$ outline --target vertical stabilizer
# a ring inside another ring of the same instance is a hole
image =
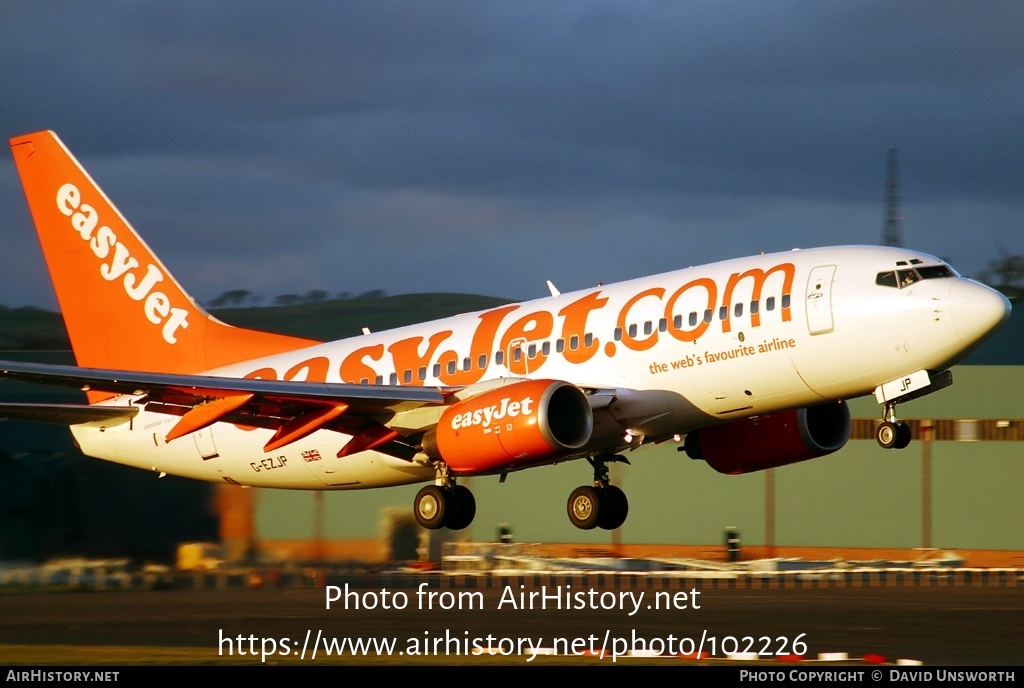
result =
[[[195,373],[240,361],[310,346],[316,342],[287,336],[231,327],[210,316],[188,295],[53,132],[43,131],[11,139],[11,147],[77,362],[80,366],[152,372]]]

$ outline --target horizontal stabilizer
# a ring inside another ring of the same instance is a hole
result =
[[[110,406],[71,404],[38,404],[0,403],[0,419],[6,419],[53,423],[67,425],[112,421],[126,421],[137,415],[140,409],[133,406]]]
[[[432,387],[388,386],[376,386],[341,383],[320,383],[297,381],[230,378],[210,376],[154,373],[82,368],[72,366],[4,361],[0,361],[0,377],[26,382],[72,387],[122,394],[156,397],[172,392],[198,397],[222,397],[239,393],[279,399],[292,399],[303,402],[343,401],[364,412],[396,411],[423,405],[446,403],[446,397],[440,389]]]

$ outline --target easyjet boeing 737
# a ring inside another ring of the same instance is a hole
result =
[[[874,393],[883,408],[876,438],[884,448],[906,447],[910,429],[896,418],[895,405],[951,384],[949,367],[979,345],[1009,317],[1008,300],[931,256],[900,248],[836,247],[754,256],[573,292],[505,306],[418,325],[325,343],[231,327],[208,315],[195,303],[53,133],[44,131],[12,139],[12,150],[74,351],[77,367],[0,362],[3,377],[86,389],[89,404],[4,404],[0,416],[68,424],[84,454],[140,468],[203,480],[263,487],[342,490],[430,482],[415,497],[414,515],[425,528],[466,528],[475,516],[475,498],[458,480],[463,476],[492,475],[583,457],[593,468],[592,481],[574,491],[568,499],[568,517],[577,527],[615,529],[627,518],[627,498],[609,479],[608,465],[645,444],[685,440],[685,452],[726,474],[754,471],[827,455],[843,447],[852,429],[846,399]]]

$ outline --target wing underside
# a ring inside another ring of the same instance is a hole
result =
[[[429,387],[380,387],[352,384],[229,378],[210,376],[135,372],[18,362],[0,362],[0,377],[25,382],[62,386],[111,394],[111,399],[99,404],[0,404],[0,417],[67,424],[96,423],[116,424],[132,419],[141,409],[180,417],[167,436],[168,442],[218,422],[275,430],[265,447],[267,451],[289,444],[322,428],[352,436],[337,454],[341,456],[372,449],[408,460],[415,454],[419,427],[393,421],[414,411],[437,410],[426,417],[439,416],[450,396],[450,391]]]
[[[274,431],[263,450],[273,451],[323,429],[349,436],[339,444],[338,458],[370,449],[405,460],[413,460],[421,450],[424,434],[437,425],[443,411],[480,389],[367,385],[273,380],[80,368],[75,366],[0,361],[0,379],[69,387],[110,396],[98,404],[0,404],[0,417],[75,425],[112,426],[131,421],[142,409],[179,418],[164,438],[169,442],[219,422]],[[634,449],[647,441],[662,441],[671,436],[678,422],[667,410],[680,403],[675,394],[665,399],[665,393],[589,387],[583,388],[594,414],[594,434],[581,455],[596,450]]]
[[[74,425],[91,423],[110,424],[127,421],[137,415],[141,408],[130,406],[90,406],[77,404],[13,403],[0,403],[0,419],[20,420],[68,425]]]

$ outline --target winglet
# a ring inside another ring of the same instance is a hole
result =
[[[194,373],[228,364],[312,345],[313,341],[227,326],[206,313],[184,290],[53,132],[42,131],[10,139],[12,151],[78,365],[149,372]]]

